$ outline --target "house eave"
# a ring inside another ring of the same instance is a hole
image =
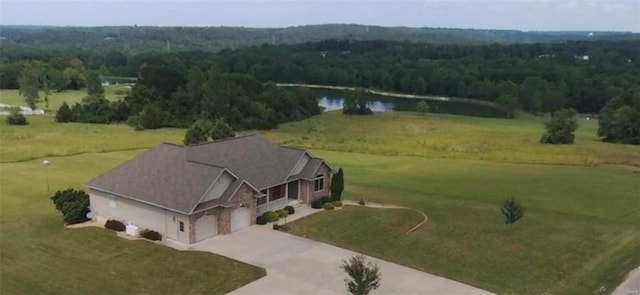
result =
[[[93,186],[86,184],[82,184],[85,186],[91,189],[109,194],[124,198],[141,203],[156,207],[174,212],[186,215],[190,215],[190,213],[185,212],[175,209],[164,206],[150,202],[141,200],[136,198],[117,193],[104,189]]]

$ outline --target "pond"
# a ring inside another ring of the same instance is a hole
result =
[[[482,117],[507,118],[507,113],[503,110],[490,106],[457,101],[429,100],[427,102],[430,108],[430,112]],[[421,100],[401,97],[384,96],[368,93],[368,106],[375,112],[410,111],[416,112],[417,103]],[[315,89],[318,99],[319,105],[327,111],[341,110],[343,106],[344,98],[343,92],[338,90]]]

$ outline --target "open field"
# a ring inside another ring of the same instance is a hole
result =
[[[331,112],[315,118],[281,126],[276,130],[269,132],[268,136],[281,143],[325,150],[366,153],[392,156],[401,155],[458,159],[470,159],[522,163],[593,165],[608,163],[613,164],[640,165],[640,147],[601,143],[596,136],[597,124],[595,120],[580,120],[580,126],[576,133],[576,143],[572,145],[543,145],[537,143],[543,133],[543,119],[525,114],[520,119],[512,120],[429,114],[425,116],[406,113],[377,113],[370,117],[344,116],[338,112]]]
[[[574,146],[544,146],[536,143],[542,132],[542,119],[526,116],[517,120],[484,119],[444,115],[376,114],[371,117],[351,117],[330,113],[295,123],[285,124],[263,134],[279,142],[311,148],[313,153],[346,170],[346,198],[403,205],[423,210],[431,218],[427,228],[410,235],[399,234],[415,224],[414,216],[402,212],[348,207],[334,212],[324,212],[292,224],[293,232],[501,293],[516,294],[596,294],[602,285],[610,291],[626,272],[640,264],[640,181],[637,167],[618,164],[640,165],[640,147],[606,144],[595,140],[596,121],[582,121]],[[0,293],[81,293],[110,294],[123,291],[127,293],[219,293],[237,287],[263,275],[261,270],[215,256],[201,253],[182,253],[140,241],[124,241],[104,229],[65,229],[46,192],[46,174],[41,164],[42,157],[59,156],[51,159],[49,174],[52,191],[79,184],[139,153],[140,149],[165,141],[181,143],[184,130],[170,129],[136,132],[123,125],[58,124],[48,117],[29,117],[31,125],[16,127],[0,122],[1,184]],[[528,210],[509,236],[499,214],[498,202],[510,196],[518,198]],[[191,263],[189,271],[171,272],[175,263]],[[193,286],[188,290],[178,289],[185,285]]]
[[[2,211],[0,218],[2,227],[0,243],[0,294],[223,294],[264,276],[265,270],[213,254],[197,252],[182,252],[145,241],[130,241],[118,238],[109,230],[95,228],[69,229],[63,227],[60,213],[56,211],[49,197],[54,191],[71,187],[81,188],[81,184],[94,176],[135,155],[138,151],[78,155],[53,159],[48,174],[52,192],[47,194],[45,171],[40,160],[0,164],[2,178],[0,203]]]
[[[49,95],[49,106],[48,110],[54,112],[66,101],[70,105],[80,102],[87,94],[85,89],[80,90],[67,90],[60,92],[52,91]],[[20,95],[18,90],[12,90],[2,89],[0,92],[0,103],[19,106],[27,106],[24,100],[24,97]],[[113,85],[104,87],[105,89],[105,97],[110,100],[116,100],[124,98],[124,95],[118,95],[114,92],[119,89],[123,89],[122,86]],[[44,92],[40,92],[41,102],[37,104],[38,108],[47,110],[44,100],[45,95]]]

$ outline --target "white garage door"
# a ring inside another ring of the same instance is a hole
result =
[[[231,232],[234,232],[243,229],[251,225],[250,218],[251,215],[249,209],[245,207],[241,207],[236,209],[231,212]]]
[[[217,233],[217,223],[216,216],[212,215],[205,215],[196,220],[195,225],[195,229],[196,234],[195,241],[199,241],[215,236]]]

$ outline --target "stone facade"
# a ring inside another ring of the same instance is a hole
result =
[[[196,241],[195,226],[196,221],[204,215],[211,214],[215,215],[217,218],[217,235],[231,233],[231,212],[240,207],[245,207],[249,208],[251,224],[254,224],[257,216],[257,204],[253,189],[245,183],[239,188],[231,199],[229,204],[225,207],[220,207],[211,209],[191,215],[189,218],[189,239],[190,243],[194,243]]]

